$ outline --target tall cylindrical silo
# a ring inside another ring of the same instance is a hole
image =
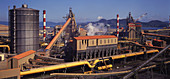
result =
[[[35,51],[39,49],[39,10],[31,9],[33,8],[27,8],[29,7],[25,4],[20,8],[16,8],[14,5],[14,8],[10,10],[9,9],[9,13],[10,33],[11,43],[10,45],[11,49],[11,53],[17,53],[17,54],[30,50],[35,50]]]

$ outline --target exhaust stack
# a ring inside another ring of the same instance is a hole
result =
[[[117,14],[117,37],[119,37],[119,14]]]
[[[45,41],[46,37],[46,10],[43,10],[43,41]]]

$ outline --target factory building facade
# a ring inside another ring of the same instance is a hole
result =
[[[98,36],[86,36],[74,37],[72,44],[71,43],[69,47],[71,48],[66,52],[66,61],[76,61],[88,59],[98,58],[110,56],[117,54],[117,46],[118,40],[116,36],[112,35],[102,35]]]

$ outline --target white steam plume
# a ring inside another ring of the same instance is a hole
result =
[[[99,35],[103,35],[107,32],[107,28],[106,28],[104,23],[100,23],[94,24],[90,23],[88,24],[86,30],[87,28],[87,34],[88,36]]]
[[[97,19],[99,20],[104,18],[102,16],[98,16]]]

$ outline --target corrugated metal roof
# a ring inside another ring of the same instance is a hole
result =
[[[99,35],[97,36],[85,36],[75,37],[73,38],[77,40],[90,39],[95,39],[108,38],[118,38],[116,36],[112,35]]]
[[[11,58],[13,58],[20,59],[32,54],[36,52],[37,51],[32,50],[28,50],[30,51],[27,51],[18,55],[17,55]]]

